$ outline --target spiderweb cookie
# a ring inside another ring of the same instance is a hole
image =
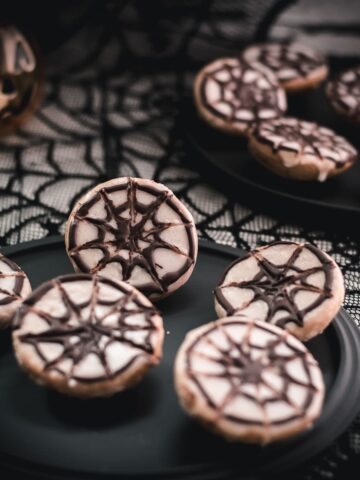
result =
[[[340,308],[344,298],[344,286],[343,277],[340,269],[333,259],[316,247],[310,244],[281,241],[255,249],[231,264],[226,271],[215,290],[215,309],[219,318],[226,316],[242,314],[254,319],[270,323],[287,330],[302,340],[307,340],[322,332],[334,318]]]
[[[177,392],[184,409],[214,431],[231,440],[260,443],[267,443],[294,435],[309,428],[321,412],[324,396],[324,385],[321,372],[315,359],[302,343],[286,331],[272,325],[235,316],[216,321],[200,327],[188,333],[177,354],[175,366],[175,380]]]
[[[161,357],[164,332],[161,317],[150,301],[131,285],[95,275],[83,274],[73,274],[56,278],[45,283],[34,291],[23,303],[17,313],[13,335],[13,342],[16,356],[20,364],[36,382],[48,386],[68,395],[83,397],[108,396],[131,386],[140,380],[150,367],[158,364]]]
[[[360,124],[360,65],[341,73],[334,79],[328,82],[326,89],[326,94],[331,105],[335,111],[351,121]]]
[[[358,158],[358,151],[343,137],[338,135],[333,131],[315,123],[289,117],[285,117],[269,121],[262,122],[253,128],[249,136],[249,148],[255,159],[274,173],[284,177],[288,177],[296,180],[317,181],[323,182],[328,178],[338,175],[350,168]]]
[[[242,56],[244,60],[260,69],[264,66],[271,70],[276,76],[281,86],[288,92],[295,92],[317,87],[328,75],[328,69],[326,60],[320,53],[307,46],[297,43],[264,43],[250,46],[244,50]]]
[[[250,126],[259,121],[275,118],[283,115],[287,108],[286,96],[273,73],[269,70],[263,70],[256,69],[240,59],[234,58],[222,58],[206,66],[197,74],[194,85],[194,93],[195,103],[200,116],[212,126],[227,133],[238,134],[246,134]]]
[[[11,322],[16,311],[22,300],[30,294],[31,290],[31,285],[26,275],[17,264],[0,253],[0,328],[8,326]]]
[[[89,273],[97,273],[116,279],[127,281],[152,299],[157,300],[168,295],[183,285],[191,275],[196,261],[198,247],[197,234],[192,215],[187,209],[167,187],[154,181],[138,178],[122,177],[100,184],[88,192],[75,206],[66,225],[65,239],[67,251],[70,259],[77,271]]]

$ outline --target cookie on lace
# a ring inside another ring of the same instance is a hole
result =
[[[31,292],[31,286],[27,276],[17,264],[0,253],[0,329],[11,324],[14,315],[22,300],[28,296]]]
[[[342,115],[349,120],[358,124],[360,124],[360,65],[341,73],[334,79],[328,82],[326,89],[327,97],[331,105],[335,110],[338,113]]]
[[[263,444],[290,437],[309,428],[321,413],[324,397],[324,384],[321,371],[315,359],[302,343],[287,332],[275,326],[241,317],[235,316],[222,319],[200,327],[188,333],[177,355],[175,365],[175,382],[177,392],[184,409],[214,431],[231,440]]]
[[[23,303],[16,316],[13,334],[13,343],[16,356],[20,364],[37,383],[46,385],[68,395],[83,397],[108,396],[127,388],[138,382],[149,369],[160,361],[164,334],[162,320],[159,314],[149,300],[133,287],[128,284],[95,275],[83,274],[73,274],[59,277],[45,283],[34,291]]]
[[[68,255],[76,270],[88,273],[99,273],[115,279],[127,281],[152,299],[157,299],[167,296],[185,283],[192,273],[197,256],[198,243],[196,230],[192,216],[188,210],[166,186],[147,179],[122,177],[100,184],[88,192],[75,206],[66,225],[65,241]]]
[[[239,314],[286,329],[300,339],[305,341],[321,333],[333,319],[339,310],[344,298],[344,286],[343,277],[340,269],[333,259],[312,244],[280,241],[256,249],[248,253],[234,262],[228,267],[215,290],[215,309],[219,318]]]
[[[39,102],[42,86],[42,75],[38,59],[32,47],[28,41],[18,29],[11,25],[0,25],[0,135],[7,134],[20,125],[33,113]]]
[[[246,134],[249,127],[258,121],[275,118],[283,115],[287,108],[286,96],[273,73],[269,70],[263,70],[256,69],[240,59],[234,58],[222,58],[204,67],[197,75],[194,84],[194,96],[197,109],[201,117],[211,125],[227,133],[238,134]]]
[[[262,122],[253,128],[249,135],[249,148],[254,157],[264,166],[278,175],[298,180],[313,181],[317,180],[322,182],[347,170],[353,165],[358,156],[357,150],[343,137],[338,135],[333,131],[315,123],[289,117],[284,117],[270,121]]]
[[[309,47],[298,43],[264,43],[250,46],[244,50],[242,57],[244,60],[260,69],[264,66],[271,70],[276,76],[282,87],[289,92],[295,92],[317,87],[328,76],[328,70],[327,63],[323,55]]]

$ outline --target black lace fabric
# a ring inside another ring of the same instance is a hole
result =
[[[91,187],[112,177],[128,175],[150,178],[165,184],[174,191],[193,213],[200,236],[211,241],[247,249],[278,239],[310,242],[330,254],[340,265],[344,274],[347,290],[345,307],[360,328],[360,278],[359,245],[356,238],[336,232],[330,233],[284,222],[235,202],[205,183],[200,175],[185,162],[185,152],[178,113],[184,96],[189,91],[194,72],[203,63],[218,56],[235,53],[248,42],[265,36],[275,19],[273,34],[280,37],[301,29],[301,11],[307,19],[311,2],[303,1],[303,9],[293,7],[291,2],[266,0],[239,2],[235,0],[201,1],[157,1],[157,10],[152,9],[153,2],[82,2],[70,7],[60,18],[63,24],[53,26],[66,34],[46,56],[46,79],[42,105],[34,117],[14,135],[0,139],[0,239],[3,246],[63,233],[65,222],[72,206]],[[358,463],[360,452],[360,422],[359,418],[340,440],[296,475],[302,479],[351,478],[348,469]],[[304,28],[298,36],[302,38],[313,35],[318,44],[318,31]],[[332,34],[332,42],[337,45],[341,30]],[[320,9],[327,3],[336,7],[336,2],[318,2]],[[279,15],[281,8],[289,7],[288,13]],[[45,40],[39,37],[39,42],[42,47]]]

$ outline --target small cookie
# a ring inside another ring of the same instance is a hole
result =
[[[108,396],[132,386],[140,380],[150,367],[158,364],[161,358],[164,333],[162,319],[150,301],[130,285],[95,275],[83,274],[72,274],[63,276],[47,282],[38,288],[24,301],[17,314],[13,334],[13,343],[16,356],[20,364],[37,383],[46,385],[68,395],[82,397]]]
[[[175,381],[177,393],[185,410],[213,430],[230,440],[264,444],[292,436],[309,428],[320,415],[324,398],[324,384],[320,369],[315,359],[302,343],[287,332],[275,326],[235,316],[222,319],[200,327],[188,333],[177,355],[175,365]]]
[[[341,73],[333,80],[329,81],[326,87],[326,94],[331,105],[335,110],[335,111],[356,124],[360,124],[360,66],[356,67]]]
[[[345,294],[343,277],[340,269],[333,259],[316,247],[310,244],[282,241],[278,241],[254,250],[232,263],[227,269],[215,290],[215,309],[219,318],[236,314],[246,315],[257,320],[270,323],[287,330],[301,340],[305,341],[321,333],[333,319],[339,310],[344,299]]]
[[[309,181],[324,181],[329,177],[335,176],[349,169],[357,159],[358,153],[354,147],[343,137],[339,136],[331,130],[315,123],[288,117],[284,117],[270,121],[262,122],[253,128],[249,135],[249,148],[254,157],[264,166],[278,175],[296,180]]]
[[[271,70],[276,76],[281,86],[288,92],[295,92],[317,87],[328,75],[328,67],[325,59],[321,54],[306,46],[296,43],[264,43],[250,46],[243,51],[242,58],[247,62],[260,69],[264,66]]]
[[[28,278],[18,265],[0,253],[0,328],[8,326],[11,322],[16,311],[23,299],[27,297],[31,292],[31,286]]]
[[[222,58],[204,67],[197,75],[194,84],[194,93],[195,103],[200,116],[212,126],[227,133],[238,134],[245,134],[250,126],[259,121],[278,117],[283,115],[287,108],[287,104],[285,92],[279,85],[272,71],[259,71],[240,59],[234,58]]]
[[[33,113],[39,102],[41,94],[42,84],[42,75],[38,59],[32,47],[22,34],[16,27],[8,25],[2,25],[0,28],[0,136],[11,132],[26,120]]]
[[[196,228],[192,216],[188,210],[167,187],[151,180],[136,178],[121,177],[101,184],[92,189],[78,202],[71,213],[66,226],[65,240],[69,258],[77,271],[93,273],[97,272],[115,279],[127,281],[152,299],[159,299],[168,295],[184,284],[191,275],[196,261],[198,245]]]

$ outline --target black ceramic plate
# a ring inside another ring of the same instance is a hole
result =
[[[270,172],[256,162],[247,150],[247,141],[242,138],[224,134],[209,126],[198,116],[190,98],[184,104],[181,120],[190,151],[188,159],[192,166],[198,168],[208,181],[215,183],[218,188],[225,190],[227,194],[230,188],[238,199],[264,208],[264,203],[269,207],[272,203],[277,213],[286,207],[295,207],[290,211],[291,216],[312,213],[328,214],[328,220],[334,221],[334,213],[345,214],[346,219],[353,218],[360,219],[360,160],[345,173],[323,183],[317,182],[299,182],[289,179],[283,179]],[[288,115],[314,121],[331,128],[349,140],[360,151],[360,129],[345,122],[332,111],[327,103],[323,86],[316,90],[288,97]]]
[[[327,391],[324,412],[313,430],[280,444],[264,448],[228,443],[203,429],[183,413],[178,404],[173,386],[172,369],[175,353],[187,331],[215,318],[212,299],[212,291],[225,267],[243,252],[234,249],[201,242],[198,264],[189,282],[171,297],[158,305],[165,318],[166,337],[163,361],[158,368],[152,370],[138,387],[109,399],[84,401],[69,398],[35,385],[19,368],[13,356],[9,334],[1,331],[0,373],[0,461],[13,468],[57,478],[72,474],[71,478],[90,478],[109,475],[118,478],[138,477],[169,478],[224,478],[240,469],[242,473],[251,468],[252,480],[257,470],[272,472],[280,469],[293,468],[306,461],[330,444],[345,430],[356,414],[360,403],[360,383],[358,379],[358,366],[360,362],[360,336],[351,318],[343,310],[325,333],[307,344],[319,362],[324,375]],[[4,249],[4,253],[20,264],[28,274],[34,287],[51,277],[72,271],[60,237],[21,245]]]

